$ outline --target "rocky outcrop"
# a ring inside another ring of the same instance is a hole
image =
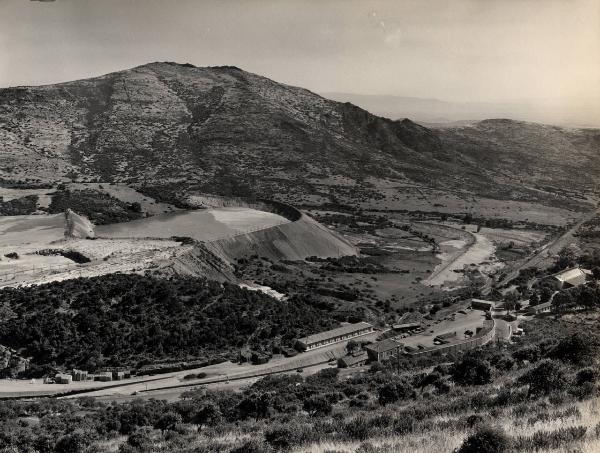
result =
[[[95,237],[94,226],[87,218],[76,213],[70,209],[67,209],[65,213],[66,222],[65,231],[65,239],[73,239],[75,238],[80,239],[93,238]]]

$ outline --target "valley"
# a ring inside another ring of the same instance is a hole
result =
[[[90,79],[39,87],[0,89],[0,394],[4,426],[46,436],[53,446],[79,438],[85,447],[73,451],[233,451],[364,451],[452,451],[499,419],[504,429],[498,436],[516,451],[536,451],[540,445],[568,446],[590,453],[598,446],[597,397],[600,252],[597,176],[600,172],[600,131],[496,119],[430,129],[409,120],[393,121],[230,66],[202,68],[162,61]],[[76,430],[46,428],[66,417]],[[0,445],[13,445],[9,433],[0,433]],[[539,389],[540,376],[559,376]]]

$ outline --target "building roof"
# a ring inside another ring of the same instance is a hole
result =
[[[492,307],[495,306],[495,302],[493,301],[485,300],[474,298],[473,298],[471,302],[471,303],[482,304],[488,305]]]
[[[366,346],[365,349],[367,349],[378,353],[385,352],[391,350],[396,349],[403,346],[402,343],[398,342],[393,339],[384,339],[386,340],[379,341]]]
[[[299,339],[298,341],[304,344],[311,344],[320,342],[366,329],[372,329],[372,325],[363,321],[358,323],[345,325],[338,328],[322,332],[304,337]]]
[[[560,272],[554,276],[556,279],[563,283],[567,283],[571,284],[583,281],[585,281],[586,277],[586,272],[579,268],[573,268]]]
[[[435,338],[443,339],[443,340],[451,338],[456,337],[457,333],[458,332],[454,331],[452,332],[448,332],[441,334],[437,335]]]
[[[392,327],[393,329],[398,330],[403,329],[416,328],[421,326],[421,324],[416,322],[412,322],[414,323],[395,324]]]
[[[348,366],[350,366],[366,361],[368,358],[366,352],[361,352],[361,353],[354,355],[345,356],[340,359],[341,360]]]

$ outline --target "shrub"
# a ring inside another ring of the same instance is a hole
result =
[[[481,427],[474,433],[468,437],[457,451],[457,453],[501,453],[509,450],[511,444],[510,439],[501,429],[492,427]]]
[[[351,439],[363,441],[369,437],[370,430],[370,426],[368,421],[364,416],[359,416],[354,418],[347,422],[344,426],[344,431]]]
[[[311,417],[329,415],[332,410],[332,404],[322,395],[314,395],[306,399],[303,403],[303,408]]]
[[[528,394],[534,396],[547,395],[555,391],[563,389],[568,383],[565,371],[563,367],[560,363],[546,359],[541,362],[534,368],[527,372],[518,379],[520,383],[529,385],[529,390]]]
[[[575,334],[561,339],[555,347],[548,352],[548,357],[577,365],[586,364],[590,363],[594,357],[596,343],[594,338],[590,336],[584,336],[579,334]]]
[[[294,427],[290,425],[280,425],[265,431],[265,440],[270,446],[277,450],[286,450],[296,444],[298,440],[297,436],[299,431]]]
[[[385,384],[378,389],[378,400],[381,405],[384,406],[387,404],[396,402],[414,395],[414,391],[409,383],[403,380],[397,382],[390,382]]]
[[[492,370],[490,364],[484,360],[476,353],[466,354],[460,361],[455,363],[451,371],[452,380],[461,385],[483,385],[492,381]]]
[[[596,380],[596,373],[594,369],[590,368],[586,368],[577,372],[575,379],[575,385],[580,386],[586,383],[594,383]]]

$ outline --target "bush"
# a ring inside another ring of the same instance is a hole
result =
[[[520,383],[529,385],[529,394],[534,396],[547,395],[555,391],[562,390],[568,383],[565,371],[562,365],[558,362],[546,359],[538,364],[535,368],[531,369],[519,378]]]
[[[459,361],[455,363],[451,371],[452,378],[457,384],[464,385],[483,385],[491,382],[492,378],[492,369],[489,363],[481,358],[477,353],[471,353],[466,355]]]
[[[303,403],[303,408],[311,417],[329,415],[332,410],[332,404],[328,401],[326,397],[322,395],[314,395],[306,399]]]
[[[457,453],[501,453],[509,450],[511,443],[510,439],[501,429],[492,427],[481,427],[473,434],[468,437],[457,451]]]
[[[561,361],[578,365],[585,365],[591,363],[595,355],[596,343],[594,337],[580,335],[580,333],[562,338],[555,347],[548,353],[548,357],[556,359]]]
[[[575,385],[580,386],[586,383],[592,383],[596,382],[596,371],[591,368],[586,368],[577,372],[575,379]]]
[[[414,391],[412,387],[408,382],[402,380],[398,382],[390,382],[385,384],[378,389],[378,400],[381,405],[384,406],[387,404],[396,402],[400,400],[408,398],[414,395]]]
[[[369,437],[370,431],[370,425],[367,419],[363,416],[359,416],[347,422],[344,426],[344,431],[351,439],[356,440],[364,441]]]
[[[265,431],[265,439],[268,444],[277,450],[286,450],[293,446],[296,443],[297,439],[296,440],[297,431],[294,427],[287,425],[280,425]]]

